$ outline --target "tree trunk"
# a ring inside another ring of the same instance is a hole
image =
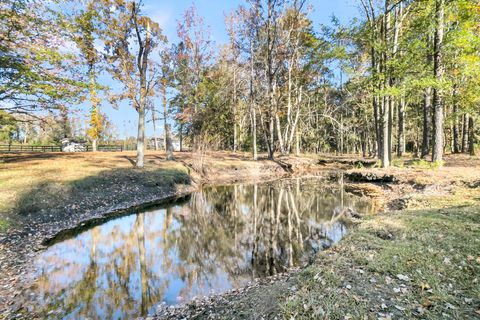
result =
[[[469,141],[468,132],[469,116],[466,112],[463,116],[462,142],[462,146],[461,151],[463,153],[467,152],[468,146],[468,139]]]
[[[165,152],[168,152],[167,143],[167,132],[169,128],[168,127],[168,113],[167,98],[167,94],[166,90],[167,86],[167,82],[166,79],[162,79],[162,86],[161,91],[162,89],[163,109],[163,115],[164,135],[164,139],[163,144],[164,142],[164,148]]]
[[[156,124],[156,120],[157,122],[155,108],[152,104],[152,111],[151,109],[152,115],[153,132],[154,138],[154,143],[155,151],[158,151],[159,149],[158,139],[157,135]]]
[[[400,104],[398,110],[398,126],[397,147],[397,155],[398,157],[402,157],[405,151],[405,101],[405,97],[401,96]]]
[[[290,137],[288,138],[287,149],[287,153],[290,152],[294,137],[298,134],[298,124],[300,117],[300,106],[302,102],[302,99],[303,89],[301,86],[299,90],[299,95],[296,100],[296,105],[295,116],[293,122],[290,127]],[[297,142],[299,141],[297,138]]]
[[[388,111],[388,153],[389,163],[391,163],[393,159],[392,160],[393,136],[393,123],[394,103],[394,97],[389,96]]]
[[[376,145],[375,150],[375,156],[380,156],[381,150],[381,142],[380,123],[378,105],[378,97],[374,96],[372,98],[373,110],[374,114],[375,136],[375,141]],[[374,68],[376,68],[375,65]],[[374,63],[373,61],[372,64]]]
[[[368,135],[366,131],[363,131],[361,137],[361,141],[362,157],[365,158],[367,157],[367,147],[368,141],[367,143]]]
[[[300,135],[298,129],[295,129],[296,144],[294,145],[296,146],[295,149],[295,155],[298,157],[300,154]]]
[[[471,117],[469,119],[469,153],[471,156],[475,156],[475,146],[476,140],[474,124],[474,119],[475,118]]]
[[[391,96],[384,96],[382,100],[382,119],[381,123],[382,139],[382,151],[381,160],[383,168],[388,168],[390,165],[391,144],[390,129],[389,125],[391,121],[390,116],[390,112]],[[384,78],[382,85],[383,89],[386,89],[390,84],[390,78],[387,74],[388,72],[387,68],[388,54],[388,31],[390,28],[390,15],[387,11],[389,6],[389,0],[385,0],[385,11],[383,19],[382,32],[382,41],[385,47],[382,53],[381,68],[381,72],[383,72]]]
[[[237,153],[238,147],[238,137],[237,139],[238,134],[237,129],[237,87],[236,74],[236,70],[234,67],[233,74],[233,97],[232,102],[233,122],[233,151]]]
[[[255,160],[255,162],[258,158],[257,149],[257,134],[256,109],[254,105],[252,108],[251,114],[252,120],[252,146],[253,160]]]
[[[377,75],[380,71],[380,65],[379,61],[381,57],[377,54],[376,45],[379,33],[378,30],[378,25],[381,21],[376,18],[375,12],[372,1],[362,1],[360,2],[366,15],[371,29],[370,34],[370,57],[372,78],[377,80]],[[379,97],[374,95],[372,97],[373,114],[375,130],[375,143],[373,147],[374,152],[373,156],[377,156],[380,161],[381,159],[382,148],[381,127],[381,121],[380,116],[381,110],[379,110]],[[372,92],[375,88],[380,89],[380,81],[375,81],[372,86]]]
[[[179,137],[179,142],[180,152],[183,152],[183,123],[180,124]]]
[[[274,104],[274,80],[275,74],[273,62],[274,56],[273,58],[274,44],[274,39],[275,35],[272,35],[272,29],[271,25],[273,21],[274,17],[274,7],[276,1],[268,0],[267,7],[268,15],[266,24],[267,40],[266,61],[267,67],[266,69],[268,81],[267,88],[268,101],[269,105],[268,116],[268,132],[267,136],[268,158],[273,159],[274,158],[275,128],[275,118],[274,114],[276,110],[275,111]]]
[[[97,143],[98,139],[93,139],[92,142],[92,150],[93,152],[97,152]]]
[[[250,104],[250,112],[252,132],[252,152],[253,160],[257,160],[258,156],[257,155],[257,131],[256,112],[254,92],[254,76],[255,78],[254,69],[254,57],[253,44],[251,41],[250,46],[250,90],[249,94]]]
[[[151,48],[150,33],[150,26],[147,22],[147,29],[144,48],[140,50],[138,66],[140,75],[140,91],[139,106],[138,104],[137,109],[139,116],[138,126],[137,145],[137,156],[136,167],[140,168],[144,168],[145,138],[145,110],[147,99],[147,83],[146,76],[147,78],[148,56]]]
[[[273,113],[274,113],[273,109],[273,105],[270,108],[268,126],[268,133],[269,135],[267,139],[268,153],[268,158],[271,160],[275,159],[274,158],[274,145],[275,141],[274,139],[275,135],[274,118]],[[272,98],[271,100],[271,104],[273,104],[273,100]]]
[[[443,162],[444,142],[444,120],[443,99],[441,89],[435,87],[433,99],[434,115],[434,131],[433,140],[434,142],[432,154],[432,162]],[[445,0],[436,0],[436,28],[434,46],[434,76],[439,83],[443,77],[443,53],[444,17],[444,4]]]
[[[141,168],[145,167],[144,166],[144,151],[145,129],[145,109],[143,99],[140,101],[140,105],[138,108],[138,116],[139,114],[138,123],[137,145],[137,156],[136,167]]]
[[[89,77],[89,91],[91,106],[91,114],[89,135],[92,141],[92,151],[97,153],[97,143],[99,138],[100,130],[99,112],[98,107],[99,101],[97,97],[96,86],[95,68],[94,64],[90,64],[88,73]]]
[[[343,114],[344,113],[340,112],[340,154],[344,154],[344,131],[343,118]]]
[[[25,123],[24,130],[23,144],[27,144],[27,142],[29,131],[29,124],[27,123]]]
[[[423,116],[423,132],[422,147],[421,156],[422,158],[426,157],[429,153],[430,147],[430,120],[431,98],[431,88],[426,88],[424,93]]]
[[[171,129],[169,124],[166,124],[165,128],[166,146],[165,144],[166,156],[166,160],[169,161],[173,160],[174,159],[173,154],[173,146],[171,136]]]
[[[384,97],[383,100],[382,105],[383,103],[382,110],[383,108],[382,115],[382,120],[381,124],[382,132],[382,152],[381,157],[382,167],[387,169],[390,165],[389,150],[389,109],[388,102],[386,97]]]
[[[460,139],[459,132],[459,128],[458,107],[458,98],[457,87],[455,84],[453,91],[453,115],[454,119],[453,126],[453,152],[456,153],[460,153],[460,143],[459,139]]]
[[[287,153],[285,142],[283,139],[281,131],[281,124],[280,119],[278,113],[276,113],[275,116],[275,121],[277,129],[277,135],[280,148],[280,151],[282,155],[286,155]]]

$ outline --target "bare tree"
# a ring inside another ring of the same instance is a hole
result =
[[[134,1],[124,2],[105,0],[104,20],[105,26],[104,34],[108,55],[108,60],[110,64],[109,71],[115,79],[120,81],[124,86],[124,92],[112,96],[111,100],[115,103],[121,100],[128,99],[138,114],[137,157],[136,166],[140,168],[144,167],[145,137],[145,115],[148,98],[153,96],[157,78],[155,72],[156,68],[152,68],[153,62],[150,58],[150,54],[159,41],[164,41],[159,25],[148,17],[142,14],[140,4]]]

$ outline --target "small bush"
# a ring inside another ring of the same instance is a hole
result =
[[[423,159],[419,159],[412,162],[412,163],[408,166],[412,168],[423,169],[437,169],[443,166],[445,162],[441,161],[431,162]]]

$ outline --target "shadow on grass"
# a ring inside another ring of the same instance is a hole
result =
[[[39,160],[47,160],[51,159],[53,160],[62,158],[77,159],[81,159],[86,157],[81,153],[70,153],[54,152],[49,153],[18,153],[4,154],[0,154],[0,160],[5,163],[18,163],[26,161]]]
[[[190,185],[190,178],[187,172],[177,169],[146,169],[142,170],[130,169],[115,169],[100,173],[100,174],[69,182],[63,182],[45,181],[23,192],[19,197],[13,212],[14,214],[27,215],[33,218],[41,218],[45,216],[52,218],[52,214],[57,217],[67,215],[74,211],[93,210],[101,206],[111,206],[115,204],[140,200],[156,194],[161,195],[172,191],[176,185]]]

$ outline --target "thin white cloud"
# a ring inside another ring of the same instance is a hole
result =
[[[165,10],[157,10],[150,14],[149,15],[151,19],[159,24],[162,29],[166,29],[165,28],[171,20],[172,19],[172,15],[171,11],[167,10],[163,9]]]

